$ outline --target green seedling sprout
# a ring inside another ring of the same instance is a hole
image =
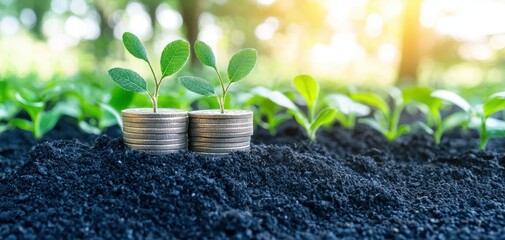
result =
[[[469,123],[471,119],[472,113],[472,108],[470,104],[464,99],[460,96],[450,91],[444,90],[436,90],[431,93],[429,97],[426,96],[425,99],[429,99],[432,98],[433,100],[425,100],[424,103],[430,110],[434,114],[431,114],[435,128],[433,135],[436,143],[439,144],[441,141],[442,135],[446,132],[457,127],[466,127]],[[440,112],[440,108],[444,105],[434,100],[439,99],[443,102],[447,102],[459,107],[463,111],[459,111],[451,114],[444,118],[442,118]]]
[[[177,40],[166,45],[162,52],[160,60],[161,72],[161,76],[159,79],[157,76],[148,57],[146,49],[138,37],[131,33],[125,32],[122,37],[124,46],[129,53],[135,57],[144,61],[148,64],[154,80],[154,92],[149,91],[145,80],[139,74],[132,70],[123,68],[112,68],[108,72],[113,81],[117,83],[122,89],[133,92],[145,93],[149,96],[153,105],[153,111],[157,113],[159,92],[161,84],[165,77],[168,77],[178,72],[185,64],[189,58],[190,52],[190,47],[188,42],[184,40]]]
[[[194,45],[194,49],[197,57],[202,64],[211,68],[216,72],[221,90],[221,95],[215,92],[214,87],[206,80],[200,77],[188,76],[180,77],[179,80],[182,85],[190,91],[205,96],[215,96],[219,105],[221,113],[224,113],[227,94],[231,85],[245,78],[252,71],[256,64],[257,58],[257,50],[250,48],[242,49],[232,56],[229,62],[227,72],[227,81],[224,80],[216,65],[216,58],[211,48],[205,43],[201,41],[196,41]]]
[[[78,114],[74,106],[70,106],[67,102],[63,101],[58,102],[55,106],[48,110],[46,109],[50,100],[47,96],[39,96],[33,92],[26,89],[17,93],[16,94],[16,98],[21,107],[30,116],[30,120],[19,118],[14,118],[8,123],[12,126],[18,127],[18,128],[29,131],[33,133],[34,138],[38,139],[42,138],[44,134],[54,128],[60,118],[64,115],[68,115],[74,117]]]
[[[355,125],[357,117],[363,117],[367,116],[371,113],[371,109],[367,106],[363,104],[356,102],[351,99],[346,95],[342,94],[330,94],[324,98],[324,103],[329,107],[336,110],[336,118],[344,128],[353,128]]]
[[[250,91],[251,96],[249,98],[246,102],[246,105],[251,106],[255,106],[255,123],[263,128],[268,130],[271,135],[275,135],[278,126],[282,123],[292,118],[292,115],[290,111],[286,111],[286,109],[292,109],[297,107],[282,93],[283,92],[271,90],[262,86],[254,88]],[[276,99],[274,101],[270,99]]]
[[[364,103],[374,108],[376,111],[373,118],[368,118],[360,119],[360,122],[370,126],[383,134],[388,141],[392,141],[400,136],[411,132],[418,128],[430,129],[421,122],[416,122],[412,124],[400,124],[400,119],[403,109],[410,104],[414,104],[419,97],[418,95],[424,96],[424,87],[413,87],[400,90],[397,88],[392,88],[389,93],[393,101],[392,107],[381,97],[374,93],[366,92],[354,93],[350,94],[350,98],[355,101]],[[434,110],[433,113],[437,113]]]
[[[375,109],[374,118],[368,118],[360,119],[361,123],[368,125],[377,130],[385,136],[387,140],[392,141],[404,134],[411,132],[412,130],[411,126],[404,124],[399,124],[401,113],[405,106],[403,100],[402,93],[397,89],[395,88],[389,93],[394,100],[392,109],[384,99],[375,93],[367,92],[359,92],[350,94],[350,98],[355,101],[363,103]]]
[[[505,137],[505,122],[491,117],[494,114],[505,109],[505,92],[496,93],[487,98],[483,104],[478,106],[473,107],[464,99],[458,95],[449,91],[443,90],[438,90],[432,93],[432,96],[443,100],[461,108],[464,111],[454,113],[446,118],[442,123],[440,128],[443,130],[454,128],[458,126],[466,127],[467,125],[478,130],[480,138],[479,145],[479,150],[485,150],[489,139],[497,137]]]
[[[336,110],[329,108],[324,108],[318,112],[317,109],[320,91],[319,83],[315,79],[308,75],[300,75],[293,78],[293,83],[297,91],[304,99],[308,110],[307,114],[299,108],[285,95],[281,92],[277,91],[272,91],[264,95],[270,100],[278,105],[286,108],[294,117],[298,124],[302,126],[311,141],[315,140],[317,131],[321,126],[333,123],[336,116]]]

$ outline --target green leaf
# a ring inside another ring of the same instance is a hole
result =
[[[202,78],[189,76],[179,77],[179,82],[188,90],[201,95],[208,96],[215,95],[214,88],[212,85]]]
[[[25,119],[15,118],[9,122],[9,125],[16,127],[23,130],[30,131],[30,132],[33,131],[33,123]]]
[[[335,110],[330,108],[325,108],[327,109],[324,109],[318,114],[314,120],[310,125],[310,130],[315,133],[322,125],[325,125],[331,123],[335,120],[336,115],[336,111]]]
[[[205,65],[213,68],[217,70],[215,56],[210,46],[209,47],[206,43],[197,40],[194,44],[194,47],[195,53],[200,62]]]
[[[294,103],[287,97],[281,92],[277,91],[273,91],[264,87],[260,86],[261,87],[257,87],[252,90],[251,89],[251,93],[257,96],[260,96],[264,98],[268,99],[278,105],[288,109],[294,110],[298,109]]]
[[[315,105],[319,95],[319,91],[320,91],[318,82],[315,79],[308,75],[298,75],[300,76],[296,76],[293,80],[293,83],[298,92],[302,95],[307,103],[307,107],[311,108]]]
[[[388,129],[382,126],[379,122],[372,118],[363,118],[358,120],[361,123],[369,126],[373,128],[378,131],[385,136],[388,132]]]
[[[444,119],[443,120],[440,127],[443,129],[441,129],[442,133],[447,131],[463,125],[471,120],[469,113],[465,112],[457,112],[448,116]]]
[[[122,37],[123,43],[128,52],[134,56],[135,57],[143,60],[149,63],[149,58],[148,60],[147,52],[144,46],[138,37],[131,33],[127,32],[125,32]]]
[[[465,112],[469,112],[471,109],[471,105],[464,99],[455,93],[445,90],[436,90],[430,95],[433,97],[438,98],[453,104],[459,107],[465,111]]]
[[[347,96],[342,94],[330,94],[324,98],[324,102],[330,107],[337,110],[343,114],[347,115],[351,115],[358,116],[360,117],[369,115],[371,111],[369,107],[365,105],[356,102],[351,99]]]
[[[483,111],[485,118],[489,117],[495,113],[504,109],[505,109],[505,92],[502,92],[494,94],[493,95],[489,97],[483,105]]]
[[[184,40],[177,40],[170,43],[163,49],[160,61],[160,64],[162,72],[162,78],[173,74],[179,71],[185,64],[189,58],[190,52],[190,46],[188,42]]]
[[[355,101],[361,102],[370,106],[374,107],[380,111],[381,113],[387,117],[390,113],[390,109],[389,106],[386,101],[376,94],[374,93],[354,93],[349,97]]]
[[[256,64],[257,58],[257,50],[250,48],[240,50],[240,51],[233,55],[229,62],[228,67],[228,79],[232,82],[236,82],[244,78],[252,71]]]
[[[147,90],[147,84],[145,80],[137,73],[132,70],[123,68],[113,68],[108,71],[108,72],[112,80],[118,84],[119,86],[125,90],[135,92],[146,92]]]

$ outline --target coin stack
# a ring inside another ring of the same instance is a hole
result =
[[[248,151],[250,148],[250,142],[253,131],[253,114],[251,111],[239,110],[228,110],[223,113],[217,110],[201,110],[189,112],[189,139],[188,143],[190,150],[196,153],[208,155],[223,155],[237,151]]]
[[[154,114],[153,109],[143,108],[138,108],[136,109],[128,109],[121,111],[123,123],[123,138],[126,145],[132,149],[141,150],[153,155],[161,155],[182,150],[187,148],[188,111],[172,109],[158,109]]]

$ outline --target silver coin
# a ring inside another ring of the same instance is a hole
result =
[[[188,113],[190,118],[203,119],[249,119],[253,117],[253,112],[248,110],[225,110],[224,113],[221,113],[220,110],[198,110],[196,111],[191,111]]]
[[[186,128],[188,127],[188,123],[187,122],[173,123],[137,123],[123,122],[123,127],[134,128]]]
[[[161,140],[180,139],[186,139],[187,137],[186,133],[166,134],[141,134],[135,133],[123,132],[123,137],[126,138],[132,139],[151,140]]]
[[[178,151],[183,150],[185,149],[178,149],[176,150],[162,150],[158,151],[144,150],[140,150],[138,151],[144,152],[151,155],[165,155],[178,152]]]
[[[195,124],[251,124],[252,126],[253,122],[252,118],[231,119],[214,119],[196,118],[191,118],[189,119],[190,125]]]
[[[123,116],[122,119],[123,123],[127,122],[130,123],[151,123],[155,124],[164,123],[185,123],[189,122],[189,121],[188,117],[182,117],[162,118],[147,118],[131,117],[127,117]]]
[[[225,128],[229,127],[233,128],[242,127],[253,127],[253,126],[252,122],[240,123],[227,123],[223,124],[221,123],[217,124],[198,122],[193,122],[189,125],[193,128]]]
[[[250,136],[242,137],[224,137],[220,138],[216,137],[215,138],[203,137],[197,137],[195,136],[190,139],[191,142],[197,142],[216,143],[235,143],[246,142],[250,142],[251,138]]]
[[[187,143],[187,139],[186,137],[182,138],[178,138],[162,140],[139,139],[138,139],[123,137],[123,141],[126,143],[132,144],[149,145],[161,145],[178,144],[182,144]]]
[[[192,141],[187,144],[191,147],[189,148],[195,147],[199,147],[218,148],[236,148],[250,146],[250,142],[249,141],[245,142],[231,143],[216,143],[200,142],[196,142]]]
[[[122,131],[130,133],[149,134],[169,134],[186,133],[187,131],[187,127],[171,128],[138,128],[128,127],[124,127]]]
[[[180,117],[184,117],[188,116],[188,112],[184,110],[174,109],[159,108],[155,114],[152,108],[135,108],[133,109],[126,109],[121,111],[121,115],[124,117],[136,118],[163,118]]]
[[[190,150],[194,152],[209,153],[229,153],[237,151],[245,151],[250,150],[250,146],[243,146],[245,147],[227,148],[218,148],[200,147],[190,147]]]
[[[195,137],[216,138],[230,138],[245,137],[249,137],[253,135],[253,131],[244,132],[234,133],[210,133],[204,132],[190,131],[188,132],[190,140],[194,138]]]
[[[133,149],[142,150],[152,150],[156,151],[161,150],[173,150],[186,149],[187,145],[186,143],[179,144],[159,145],[143,145],[137,144],[125,143],[127,146]]]
[[[192,125],[191,130],[192,132],[196,132],[215,133],[231,133],[229,134],[236,133],[251,132],[253,131],[253,127],[241,127],[235,128],[231,127],[211,128],[205,128],[193,127]]]

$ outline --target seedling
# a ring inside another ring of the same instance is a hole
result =
[[[20,104],[21,108],[26,111],[30,118],[30,120],[19,118],[12,118],[9,124],[24,130],[31,131],[36,139],[42,138],[44,134],[53,129],[58,121],[63,115],[67,115],[75,117],[78,114],[74,107],[69,106],[68,102],[61,101],[49,110],[46,109],[50,99],[42,97],[28,90],[24,89],[23,91],[16,93],[16,98]]]
[[[257,51],[251,48],[247,48],[240,51],[233,55],[229,62],[227,72],[227,82],[225,82],[216,65],[216,58],[211,48],[205,43],[201,41],[196,41],[194,45],[194,49],[197,57],[202,64],[211,68],[216,72],[221,90],[221,95],[215,92],[214,87],[206,80],[200,77],[188,76],[180,77],[179,80],[184,87],[195,93],[206,96],[215,96],[219,105],[221,114],[224,113],[227,94],[231,85],[245,78],[252,71],[256,64],[257,58]]]
[[[249,92],[253,95],[247,100],[246,105],[252,106],[254,105],[256,109],[254,115],[256,124],[268,130],[271,135],[275,135],[278,126],[282,123],[293,117],[290,111],[286,111],[286,107],[288,109],[296,108],[295,104],[292,104],[291,100],[285,96],[282,92],[273,90],[261,86],[253,89]],[[270,99],[276,99],[274,101]]]
[[[330,94],[324,98],[324,101],[327,106],[336,110],[336,118],[344,128],[353,128],[356,122],[356,118],[366,116],[370,114],[371,110],[369,107],[363,104],[356,102],[351,99],[346,95],[342,94]]]
[[[350,96],[352,100],[363,103],[372,107],[376,110],[373,118],[368,118],[360,119],[361,123],[368,125],[382,133],[389,141],[391,141],[404,134],[411,132],[412,128],[407,124],[399,124],[401,113],[405,106],[402,94],[398,89],[395,88],[391,90],[390,94],[393,100],[393,105],[391,108],[386,101],[378,95],[374,93],[364,92],[352,93]]]
[[[433,92],[432,96],[442,99],[455,105],[461,108],[464,112],[458,112],[451,115],[447,118],[445,126],[442,123],[442,128],[453,128],[459,126],[466,127],[467,125],[478,130],[480,138],[479,147],[480,150],[485,150],[489,139],[497,137],[505,137],[505,122],[491,117],[494,114],[505,109],[505,92],[496,93],[487,98],[484,104],[473,107],[464,99],[456,94],[445,90],[440,90]]]
[[[287,97],[283,93],[276,91],[272,91],[268,94],[264,94],[267,98],[278,105],[286,108],[294,116],[297,123],[302,126],[310,140],[314,141],[316,137],[316,133],[319,128],[324,125],[330,124],[335,120],[336,114],[336,110],[329,108],[324,108],[319,111],[317,111],[320,89],[318,82],[315,79],[308,75],[300,75],[293,78],[293,83],[297,91],[304,99],[307,106],[307,114],[299,108]]]
[[[148,90],[147,83],[139,74],[132,70],[123,68],[111,68],[108,72],[113,81],[117,83],[122,89],[133,92],[145,93],[149,96],[153,105],[153,111],[157,113],[159,91],[161,84],[165,77],[168,77],[178,72],[184,66],[188,59],[190,52],[189,43],[184,40],[177,40],[166,45],[162,52],[160,60],[161,72],[161,76],[158,80],[158,78],[147,55],[147,51],[141,41],[133,33],[125,32],[122,37],[124,46],[129,53],[135,57],[144,61],[148,64],[154,80],[154,93]]]

